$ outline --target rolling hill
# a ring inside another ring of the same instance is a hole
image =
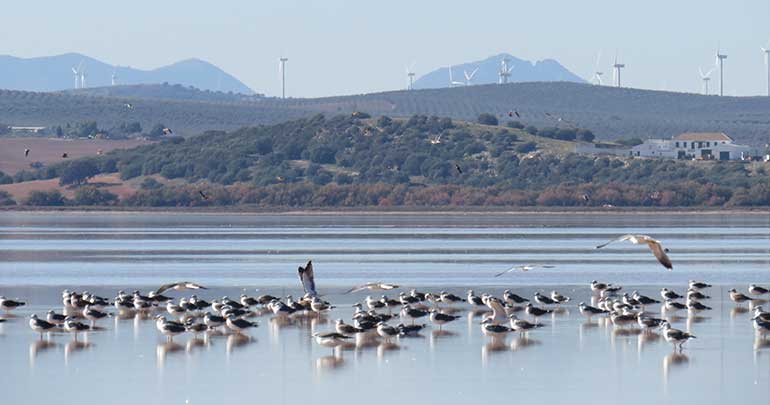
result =
[[[32,58],[21,58],[0,54],[0,69],[4,74],[0,76],[0,88],[14,90],[41,91],[56,91],[75,88],[75,75],[71,69],[79,67],[86,72],[86,87],[111,86],[113,72],[116,76],[117,83],[128,85],[136,84],[167,83],[191,86],[206,90],[240,93],[249,95],[255,93],[236,78],[208,62],[194,58],[180,61],[170,65],[148,70],[142,70],[129,67],[111,65],[85,55],[74,53]]]
[[[291,119],[322,113],[329,115],[359,111],[395,117],[406,117],[416,114],[440,116],[469,121],[475,120],[481,112],[494,114],[503,122],[514,119],[524,124],[540,127],[559,126],[573,126],[590,129],[602,140],[634,137],[645,138],[669,137],[688,131],[722,131],[733,137],[737,142],[758,146],[768,144],[770,123],[770,97],[723,97],[600,86],[563,82],[535,82],[501,85],[477,85],[452,88],[389,92],[309,99],[286,99],[264,98],[242,101],[225,96],[225,101],[216,101],[220,95],[187,89],[191,94],[183,100],[172,100],[175,86],[160,87],[154,98],[117,97],[95,93],[89,95],[0,91],[0,120],[9,125],[56,125],[87,120],[97,120],[100,127],[108,128],[129,121],[139,121],[146,129],[159,122],[182,131],[187,135],[212,129],[227,130],[253,125],[277,123]],[[520,113],[518,118],[509,117],[514,111]],[[133,109],[125,109],[126,102],[132,103]]]
[[[511,55],[503,53],[498,55],[491,56],[487,59],[440,68],[430,72],[418,78],[414,84],[414,89],[430,89],[451,87],[450,80],[450,67],[452,81],[465,82],[464,72],[470,75],[474,70],[478,69],[472,79],[472,84],[494,84],[498,82],[502,59],[508,59],[507,66],[510,71],[509,83],[524,82],[542,82],[561,81],[581,83],[585,83],[585,80],[576,75],[561,65],[558,61],[551,59],[533,62],[521,59]]]

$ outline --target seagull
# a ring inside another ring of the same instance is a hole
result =
[[[177,305],[170,301],[166,303],[166,310],[170,315],[174,316],[178,316],[183,314],[187,312],[187,310],[183,307],[181,305]]]
[[[226,323],[226,318],[224,317],[212,314],[208,311],[204,316],[204,324],[210,328],[215,328],[220,326]]]
[[[487,318],[481,322],[482,333],[487,336],[497,337],[502,336],[512,331],[512,329],[508,327],[495,323],[491,318]]]
[[[552,313],[553,311],[548,309],[544,309],[537,307],[534,306],[530,303],[528,303],[525,308],[526,313],[531,316],[535,319],[536,323],[538,323],[538,318],[549,313]]]
[[[501,300],[495,297],[490,297],[485,300],[486,305],[493,311],[492,318],[494,320],[497,322],[506,320],[507,315],[504,305]]]
[[[28,157],[30,152],[30,149],[28,148],[26,148],[24,152],[25,152],[25,157]]]
[[[665,302],[665,308],[667,312],[676,312],[680,310],[684,310],[687,309],[687,306],[678,302],[674,301],[668,298]]]
[[[326,302],[321,300],[316,296],[312,297],[311,305],[311,309],[315,312],[319,314],[322,312],[328,311],[334,308],[335,307]]]
[[[430,321],[434,323],[439,325],[439,330],[441,330],[443,325],[447,323],[452,322],[462,317],[457,315],[444,314],[434,309],[430,310],[430,311]]]
[[[364,332],[364,330],[355,326],[347,324],[341,319],[337,319],[335,325],[336,332],[340,334],[348,335],[360,333]]]
[[[670,290],[666,288],[662,288],[660,293],[661,297],[665,300],[672,300],[684,298],[686,298],[678,294],[672,290]]]
[[[305,267],[299,266],[298,269],[298,275],[302,284],[305,293],[311,296],[317,296],[316,287],[315,287],[313,266],[311,260],[309,260]]]
[[[753,301],[754,299],[745,295],[745,294],[737,292],[736,289],[732,289],[728,290],[730,298],[733,302],[740,304],[746,301]]]
[[[639,294],[637,291],[633,291],[632,295],[633,299],[637,301],[641,306],[643,308],[648,305],[658,304],[661,302],[660,301],[650,298],[650,297]]]
[[[387,305],[381,300],[377,300],[370,296],[367,296],[365,300],[367,307],[371,310],[379,309],[384,307]]]
[[[664,319],[645,316],[640,314],[637,319],[639,325],[643,330],[648,331],[655,328],[659,328],[664,324],[662,323],[668,322]]]
[[[478,306],[486,306],[481,298],[475,295],[474,296],[473,290],[468,290],[467,297],[466,301],[470,304]]]
[[[26,305],[26,303],[25,302],[8,299],[2,296],[0,296],[0,309],[7,311],[5,312],[7,313],[16,308]]]
[[[509,315],[511,328],[515,331],[523,334],[533,329],[545,326],[541,324],[534,324],[529,322],[525,320],[520,319],[514,314]]]
[[[504,271],[494,275],[494,277],[499,277],[505,274],[516,270],[520,271],[525,272],[539,268],[552,268],[556,267],[552,265],[536,264],[526,264],[522,265],[517,265],[510,268]]]
[[[610,312],[605,310],[588,305],[581,301],[578,305],[579,312],[590,320],[592,316],[608,314]]]
[[[512,304],[510,305],[518,304],[522,304],[526,302],[529,302],[529,300],[518,295],[514,293],[510,292],[510,290],[505,290],[503,293],[503,300],[507,303]]]
[[[226,323],[227,327],[237,333],[241,333],[241,331],[258,326],[257,322],[253,322],[240,318],[235,318],[234,316],[230,316],[226,318]]]
[[[47,314],[47,316],[46,320],[51,323],[54,324],[59,325],[63,324],[66,320],[66,316],[62,314],[58,314],[53,310],[49,310]]]
[[[534,296],[534,300],[538,303],[542,305],[552,305],[557,303],[558,302],[548,297],[541,294],[539,293],[541,292],[536,292]]]
[[[712,297],[703,294],[698,290],[693,288],[689,288],[687,292],[687,299],[690,300],[698,300],[709,299]]]
[[[345,292],[345,294],[349,294],[365,290],[375,291],[373,290],[390,290],[394,289],[399,288],[400,285],[377,282],[370,282],[365,284],[353,287]]]
[[[686,305],[687,305],[688,310],[694,313],[697,313],[706,310],[711,310],[712,308],[702,304],[699,302],[695,300],[688,300]]]
[[[158,328],[161,333],[167,336],[168,341],[173,341],[173,337],[186,331],[185,326],[177,322],[168,321],[163,317],[159,317],[156,323],[156,327]]]
[[[753,324],[755,329],[757,333],[764,336],[770,333],[770,321],[767,320],[758,315],[752,318]]]
[[[68,159],[68,153],[64,152],[66,153],[63,153],[61,157],[66,159],[67,157]]]
[[[154,301],[159,303],[168,302],[172,300],[172,298],[155,292],[156,291],[150,291],[148,295],[149,298]]]
[[[712,285],[706,283],[693,280],[690,280],[688,286],[688,287],[693,289],[700,290],[712,287]]]
[[[415,320],[426,316],[430,314],[428,311],[419,310],[419,309],[412,308],[407,304],[402,310],[402,314],[406,317],[410,318],[412,321],[412,325],[414,325]]]
[[[333,332],[331,333],[315,333],[312,335],[315,339],[318,344],[325,347],[329,347],[333,348],[340,345],[344,343],[352,337],[339,333]]]
[[[206,331],[210,328],[209,327],[203,323],[195,322],[191,322],[186,324],[185,323],[185,327],[188,332],[193,333],[193,335],[197,337],[197,335]]]
[[[90,326],[80,322],[78,322],[72,317],[66,317],[63,323],[63,328],[66,332],[73,333],[76,341],[77,339],[78,333],[90,330]]]
[[[557,303],[555,304],[560,304],[569,302],[570,298],[561,294],[556,291],[552,291],[551,294],[551,299]]]
[[[198,191],[198,192],[201,197],[205,200],[207,200],[210,198],[201,190]]]
[[[207,288],[199,284],[187,281],[183,281],[181,282],[171,283],[160,286],[156,291],[155,289],[155,294],[160,294],[168,290],[182,291],[186,290],[190,290],[207,289]]]
[[[169,128],[163,128],[162,132],[163,132],[164,135],[168,135],[173,134],[173,131]]]
[[[401,335],[401,333],[399,330],[382,322],[378,322],[376,328],[377,326],[377,331],[378,335],[388,340],[392,337]]]
[[[750,284],[748,290],[749,293],[753,295],[762,295],[766,294],[770,291],[766,288],[759,286],[755,284]]]
[[[259,304],[258,300],[252,297],[250,297],[244,294],[243,293],[240,297],[239,301],[244,307],[248,307],[255,306]]]
[[[84,309],[82,313],[85,318],[91,321],[92,325],[93,326],[97,320],[107,317],[108,314],[95,309],[90,306],[92,305],[87,305]]]
[[[683,344],[689,340],[697,337],[695,336],[677,329],[672,328],[669,322],[665,321],[662,326],[664,333],[664,337],[668,342],[673,344],[675,349],[679,345],[680,352],[683,348]]]
[[[54,324],[44,320],[38,318],[36,314],[31,314],[29,324],[32,330],[39,333],[42,340],[42,334],[56,327]]]
[[[662,243],[646,235],[641,235],[627,234],[600,245],[596,246],[596,250],[602,248],[612,243],[616,242],[629,241],[635,244],[647,244],[647,245],[654,255],[663,266],[670,271],[673,267],[672,263],[666,253],[670,250],[663,248]]]
[[[465,301],[464,299],[456,295],[449,293],[445,291],[441,291],[439,297],[441,302],[444,303],[451,304]]]
[[[399,295],[399,300],[401,304],[405,306],[418,303],[419,299],[410,295],[406,295],[406,293],[402,292]]]
[[[409,325],[399,324],[395,327],[398,329],[402,336],[408,336],[413,337],[418,336],[420,331],[427,326],[424,324],[415,324]]]
[[[607,283],[602,283],[595,280],[592,280],[590,286],[592,291],[601,293],[602,292],[607,290],[616,291],[614,292],[618,291],[623,288],[619,286],[616,287],[611,284]]]
[[[463,171],[459,164],[455,164],[455,169],[457,170],[458,174],[463,174]]]
[[[130,103],[125,103],[124,106],[128,109],[132,109],[134,108],[132,104]]]

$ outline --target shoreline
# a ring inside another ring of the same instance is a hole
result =
[[[654,214],[679,215],[722,215],[733,214],[770,216],[770,207],[744,208],[730,208],[678,207],[674,208],[656,207],[621,207],[604,209],[593,207],[562,207],[558,209],[551,207],[522,207],[518,209],[509,207],[459,207],[455,208],[443,207],[438,209],[427,207],[392,207],[379,209],[370,207],[353,208],[323,207],[314,208],[242,207],[215,208],[207,207],[194,208],[188,207],[161,207],[157,208],[147,207],[55,207],[1,207],[0,215],[17,213],[22,214],[51,214],[55,213],[70,214],[88,214],[92,213],[113,214],[135,214],[192,215],[236,215],[240,216],[255,215],[307,216],[320,215],[324,216],[367,215],[442,216],[451,215],[499,215],[503,214],[520,216],[536,214],[541,215],[554,215],[577,214],[598,215],[602,214],[615,215],[650,215]]]

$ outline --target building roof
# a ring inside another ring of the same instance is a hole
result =
[[[672,139],[679,141],[732,141],[732,139],[727,135],[723,133],[683,133],[676,136]]]

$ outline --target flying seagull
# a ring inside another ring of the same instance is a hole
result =
[[[128,109],[132,109],[134,108],[132,104],[131,103],[127,103],[123,105]]]
[[[28,156],[30,152],[30,149],[28,148],[26,148],[25,151],[25,157],[29,157]]]
[[[169,128],[163,128],[162,132],[163,132],[164,135],[168,135],[173,134],[173,131]]]
[[[627,234],[603,244],[596,246],[596,250],[602,248],[612,243],[616,242],[629,241],[635,244],[646,244],[660,263],[669,271],[674,268],[670,259],[666,254],[669,250],[663,247],[660,241],[654,239],[646,235],[639,235]]]
[[[198,192],[201,197],[205,200],[208,200],[209,197],[202,191],[200,189]]]
[[[370,282],[365,284],[353,287],[345,292],[345,294],[348,294],[360,291],[367,290],[373,291],[376,290],[390,290],[394,289],[399,288],[399,285],[393,284],[384,283],[376,282]]]
[[[506,270],[495,275],[494,277],[499,277],[507,273],[517,270],[524,272],[535,269],[540,268],[552,268],[556,267],[552,265],[534,264],[527,264],[521,265],[514,266]]]
[[[311,260],[309,260],[305,267],[299,266],[298,269],[298,275],[302,284],[305,293],[311,296],[317,296],[316,287],[315,287],[313,266]]]
[[[457,171],[459,174],[463,174],[463,171],[460,165],[459,164],[455,164],[455,167]]]
[[[181,281],[183,282],[172,283],[163,285],[158,288],[155,292],[156,295],[161,294],[166,291],[172,289],[178,291],[188,290],[207,289],[207,288],[199,284],[187,281]]]
[[[64,158],[68,158],[68,154],[66,153],[67,152],[63,153],[61,157]]]

